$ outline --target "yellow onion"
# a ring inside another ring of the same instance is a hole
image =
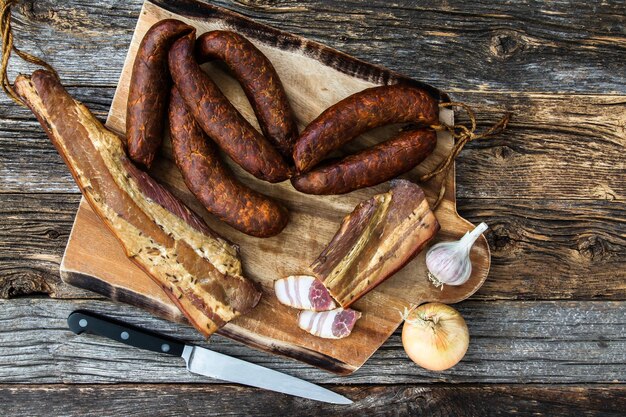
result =
[[[409,358],[422,367],[434,371],[440,371],[451,368],[463,358],[469,346],[469,331],[464,319],[453,307],[440,303],[424,304],[409,312],[405,312],[405,321],[402,333],[402,340],[403,346]]]

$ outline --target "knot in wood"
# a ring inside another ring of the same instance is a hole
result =
[[[581,237],[578,241],[578,245],[577,250],[582,256],[590,261],[598,261],[603,260],[607,256],[610,251],[608,247],[607,243],[604,239],[597,235],[586,235],[588,236]]]
[[[517,33],[513,31],[507,31],[495,34],[491,39],[489,49],[492,55],[498,58],[503,59],[509,58],[519,51],[523,50],[525,45],[521,36]]]
[[[44,293],[49,294],[53,291],[50,285],[46,281],[45,277],[27,273],[17,273],[17,274],[0,277],[0,299],[6,299],[22,295],[37,294]]]
[[[604,335],[599,335],[598,338],[597,342],[596,342],[598,347],[603,348],[608,348],[609,346],[609,344],[607,342],[607,337],[603,336]]]
[[[61,234],[57,230],[51,229],[49,229],[45,231],[45,234],[48,238],[53,240],[58,239]]]
[[[515,151],[508,146],[504,145],[502,146],[497,146],[493,148],[494,156],[498,159],[502,159],[504,160],[509,158],[512,157],[515,152]]]
[[[487,238],[491,247],[498,252],[512,252],[516,245],[516,240],[512,237],[510,232],[505,226],[501,225],[491,226],[491,233],[487,234]]]

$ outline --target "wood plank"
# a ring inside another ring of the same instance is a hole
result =
[[[504,110],[510,112],[513,118],[510,129],[497,137],[471,142],[456,160],[457,176],[457,196],[472,199],[484,197],[506,199],[542,198],[549,199],[591,199],[615,201],[623,201],[626,197],[626,160],[623,155],[626,148],[626,96],[587,96],[511,93],[507,96],[487,94],[454,93],[453,100],[469,103],[473,106],[483,126],[489,126],[496,122]]]
[[[626,93],[622,75],[626,72],[623,50],[626,40],[626,5],[621,1],[599,2],[572,1],[544,3],[539,7],[534,3],[475,1],[470,6],[460,1],[435,3],[425,0],[400,0],[392,3],[382,0],[364,2],[355,0],[337,2],[330,0],[282,1],[255,0],[218,0],[210,3],[233,9],[257,20],[329,45],[367,61],[377,63],[451,91],[466,90],[537,91],[593,93]],[[142,0],[116,0],[100,5],[88,0],[28,0],[16,10],[17,46],[43,56],[60,71],[65,81],[73,84],[114,85],[117,81]],[[24,71],[26,67],[17,63],[13,70]]]
[[[2,181],[0,188],[0,193],[10,192],[75,193],[79,192],[67,168],[30,110],[16,105],[5,94],[0,94],[0,177]],[[114,93],[114,88],[108,87],[69,87],[68,91],[77,99],[86,104],[96,116],[102,120],[106,118]]]
[[[62,282],[59,275],[59,267],[80,199],[80,195],[74,194],[3,194],[0,200],[0,298],[41,293],[45,293],[55,297],[94,297],[93,293],[70,286]]]
[[[415,384],[439,382],[468,383],[622,383],[626,378],[626,302],[486,302],[467,301],[457,306],[469,326],[471,338],[469,350],[464,360],[451,370],[439,373],[426,371],[413,364],[403,352],[399,333],[395,333],[383,347],[356,373],[348,377],[339,377],[296,361],[257,351],[218,336],[212,337],[208,346],[215,350],[319,383],[362,384]],[[206,383],[216,382],[186,372],[182,360],[135,349],[96,336],[76,335],[67,329],[66,317],[73,309],[84,308],[103,313],[195,343],[208,345],[192,328],[153,318],[139,309],[106,301],[74,301],[39,299],[18,299],[0,302],[0,382],[33,384],[54,383]]]
[[[475,224],[484,221],[492,226],[486,235],[492,251],[492,266],[488,279],[473,299],[519,299],[538,300],[561,299],[591,299],[626,300],[625,275],[623,260],[626,256],[626,222],[622,204],[608,201],[476,200],[459,200],[459,212]],[[80,197],[78,194],[3,194],[0,198],[0,295],[27,294],[36,291],[50,292],[54,297],[96,297],[95,293],[81,291],[60,282],[58,273],[59,265]],[[548,261],[551,268],[545,268]]]
[[[402,416],[429,415],[444,417],[482,416],[490,417],[515,415],[521,417],[557,416],[555,415],[621,417],[626,406],[626,387],[622,385],[592,385],[575,387],[567,385],[488,385],[447,387],[438,385],[336,386],[328,387],[352,399],[354,404],[347,406],[319,403],[267,391],[232,385],[209,385],[187,384],[123,385],[48,385],[20,386],[0,385],[0,395],[3,399],[3,412],[5,417],[20,417],[32,413],[34,404],[45,404],[48,415],[83,416],[87,413],[102,416],[130,415],[151,417],[155,415],[181,416],[222,416],[226,414],[252,416],[272,416],[283,415],[314,416],[342,415],[346,417],[366,415],[371,416]]]
[[[586,199],[622,201],[626,198],[626,161],[622,155],[626,146],[626,131],[623,126],[626,115],[626,96],[605,96],[513,94],[456,93],[452,99],[465,101],[476,107],[482,127],[492,124],[505,111],[513,111],[514,117],[508,130],[500,136],[468,144],[457,160],[457,197],[463,199],[497,198],[502,199]],[[41,129],[25,110],[18,110],[17,106],[0,107],[0,176],[4,179],[0,185],[0,192],[76,192],[77,189],[66,168]],[[106,114],[113,92],[111,88],[72,88],[78,99],[83,100],[100,115]]]
[[[619,158],[626,142],[622,121],[626,114],[626,98],[622,96],[557,96],[530,94],[503,95],[457,93],[454,97],[478,106],[484,122],[490,122],[505,109],[513,111],[515,116],[509,132],[494,141],[470,144],[457,163],[459,176],[458,196],[470,198],[486,197],[517,198],[542,197],[545,187],[551,190],[550,196],[565,198],[623,199],[626,175],[619,175],[619,168],[624,169],[624,160]],[[68,56],[67,51],[74,49],[81,51],[81,58],[103,64],[105,68],[94,68],[92,63],[76,64],[81,60],[74,56],[68,57],[68,65],[81,76],[106,74],[114,62],[120,62],[119,66],[106,82],[95,78],[83,80],[87,84],[116,84],[134,23],[124,30],[129,16],[135,13],[125,2],[115,2],[110,9],[94,7],[88,2],[49,2],[36,2],[24,18],[36,40],[37,24],[46,28],[48,52],[53,51],[55,43],[74,38],[74,46],[58,46],[59,59]],[[0,169],[6,177],[0,191],[76,192],[76,188],[65,168],[42,133],[32,125],[17,127],[15,119],[30,119],[26,111],[17,111],[17,106],[0,106],[0,137],[10,139],[0,142]],[[244,12],[274,21],[279,11],[290,15],[314,11],[320,4],[312,3],[300,8],[254,2],[246,5],[232,5]],[[84,87],[71,90],[98,112],[105,112],[113,93],[112,89]],[[88,13],[112,13],[97,26],[117,48],[119,57],[108,57],[104,51],[93,50],[107,44],[85,28],[98,20]],[[72,31],[70,15],[82,11],[87,19]],[[421,19],[418,5],[412,5],[407,12],[414,18]],[[330,15],[338,15],[343,6],[325,5],[334,9]],[[123,40],[114,40],[124,31],[129,32]],[[591,163],[599,155],[603,155],[603,161]],[[8,105],[9,99],[3,96],[0,103]],[[578,152],[567,152],[574,143]],[[421,67],[407,60],[409,68]],[[40,172],[42,166],[50,167],[45,173]],[[569,12],[560,12],[558,20]],[[364,15],[374,17],[378,15],[370,13]],[[415,76],[410,69],[406,74]],[[364,59],[376,59],[365,55]],[[95,71],[83,71],[92,67]],[[408,8],[398,7],[401,12]]]
[[[622,50],[624,30],[624,12],[614,9],[624,7],[622,2],[605,2],[601,5],[574,1],[553,3],[545,7],[529,9],[520,3],[495,4],[481,1],[476,3],[478,23],[474,24],[475,15],[463,12],[455,2],[446,2],[443,6],[404,1],[394,3],[374,2],[354,4],[350,2],[286,2],[243,1],[239,2],[216,2],[236,9],[261,21],[279,26],[291,25],[294,32],[310,37],[371,61],[376,61],[413,76],[428,80],[440,86],[451,86],[454,91],[468,89],[519,89],[535,91],[624,92]],[[563,297],[624,299],[623,277],[618,274],[624,269],[612,269],[615,279],[610,279],[611,269],[603,269],[603,263],[620,266],[619,259],[623,259],[623,221],[612,206],[583,201],[579,203],[570,199],[589,198],[623,201],[624,187],[619,177],[601,165],[603,175],[595,175],[587,156],[602,153],[607,132],[601,120],[588,125],[599,125],[602,133],[571,132],[562,125],[553,131],[540,126],[538,133],[520,136],[514,147],[484,143],[470,145],[457,165],[459,174],[459,194],[468,199],[459,201],[461,213],[474,221],[485,218],[495,218],[503,224],[489,243],[497,252],[494,258],[494,271],[479,297],[489,298],[492,291],[503,291],[506,297],[516,297],[517,289],[522,288],[521,298],[545,297],[544,290],[553,298]],[[67,2],[51,1],[26,2],[33,14],[21,19],[28,34],[25,49],[50,55],[66,80],[74,84],[107,85],[99,91],[112,91],[119,72],[114,63],[123,61],[133,24],[118,24],[119,20],[134,21],[141,0],[131,2],[113,1],[104,6],[88,1],[71,1]],[[624,394],[622,386],[580,387],[544,385],[532,386],[487,385],[474,387],[461,385],[448,388],[458,396],[451,404],[469,408],[468,415],[509,415],[514,412],[521,415],[622,415]],[[4,148],[6,132],[18,128],[14,118],[6,122],[13,127],[0,130],[0,179],[18,180],[1,191],[24,192],[74,192],[75,188],[59,159],[48,162],[56,156],[34,122],[25,129],[20,141],[13,141]],[[151,415],[171,409],[174,416],[192,410],[205,415],[220,408],[219,402],[230,392],[236,392],[231,409],[236,412],[244,407],[250,415],[263,409],[263,405],[280,404],[275,395],[229,386],[198,386],[194,384],[186,387],[195,390],[187,397],[179,393],[179,387],[146,401],[142,409],[149,410]],[[343,390],[350,396],[363,392],[370,398],[357,406],[356,416],[365,412],[418,414],[422,409],[418,407],[426,401],[424,410],[444,415],[451,403],[449,397],[442,398],[428,394],[432,388],[419,387],[405,395],[404,386],[366,387],[337,387],[332,389]],[[537,182],[520,183],[526,170],[536,173],[535,156],[539,154],[544,166],[555,163],[560,167],[560,158],[542,151],[543,146],[564,150],[579,139],[598,140],[600,148],[592,152],[586,145],[580,154],[579,169],[570,158],[562,171],[556,169],[538,179],[551,181],[550,198],[563,198],[563,202],[505,202],[505,208],[496,201],[468,201],[489,196],[490,190],[503,191],[508,198],[540,198],[545,191]],[[0,251],[10,254],[6,258],[2,255],[3,268],[9,259],[28,271],[32,270],[32,254],[12,260],[10,251],[18,242],[6,240],[5,231],[22,227],[26,236],[34,235],[38,245],[31,253],[47,256],[49,243],[58,249],[58,242],[42,238],[41,226],[48,222],[57,230],[53,218],[46,213],[38,218],[32,212],[17,221],[5,220],[3,207],[0,228],[2,247]],[[457,68],[459,56],[470,56],[472,42],[477,42],[479,56],[488,56],[484,42],[492,33],[496,55],[503,54],[501,58],[493,58],[490,65],[462,66],[463,76],[442,71],[434,71],[427,65],[421,65],[426,57],[437,56],[439,61]],[[101,414],[125,414],[130,395],[144,399],[139,388],[119,385],[119,391],[122,399],[103,404]],[[66,398],[46,401],[51,407],[85,407],[107,393],[99,387],[89,386],[80,394],[93,400],[73,404]],[[59,385],[34,388],[28,402],[21,403],[20,416],[32,411],[33,404],[40,404],[55,390],[65,393]],[[493,174],[486,174],[499,157],[507,160],[513,152],[515,175],[509,175],[506,169],[498,167]],[[577,110],[581,119],[613,112],[608,102],[584,111]],[[473,95],[482,107],[491,100],[498,104],[492,108],[500,110],[500,103],[507,103],[504,97],[490,93]],[[532,256],[537,248],[562,272],[552,272],[544,279],[547,268],[542,271],[540,255]],[[582,224],[591,224],[592,234],[587,241],[583,227],[575,234],[576,225],[564,221],[568,216],[577,218]],[[555,247],[544,248],[546,229],[554,219],[566,229],[549,228],[548,239],[559,241]],[[432,50],[445,46],[449,52],[450,44],[467,52],[456,54],[431,55]],[[13,117],[18,113],[3,96],[0,102],[0,114],[6,110]],[[40,311],[34,303],[10,321],[15,321]],[[519,129],[534,133],[536,118],[520,126],[514,126],[516,137]],[[47,356],[39,361],[48,361],[47,375],[54,375],[63,364],[56,365]],[[5,358],[0,364],[1,371],[15,373],[14,363]],[[326,408],[306,402],[301,406],[299,414]],[[435,26],[434,15],[442,20],[434,30],[416,34],[416,28]],[[499,59],[506,61],[505,67],[516,70],[517,76],[511,77],[500,69]],[[595,353],[606,341],[598,338],[586,348]],[[531,32],[551,32],[547,37],[519,39]],[[55,261],[46,262],[44,276],[53,276]],[[30,238],[19,238],[19,249],[29,250]],[[10,164],[6,154],[23,158],[19,164]],[[494,331],[503,328],[510,315],[503,315]],[[534,217],[533,213],[539,213],[546,208],[551,214],[546,218]],[[512,213],[514,221],[507,220],[498,218],[500,213]],[[529,256],[533,272],[525,273],[525,260]],[[397,22],[397,16],[404,13],[411,14],[411,19]],[[407,42],[420,48],[422,55],[406,48]],[[604,270],[609,277],[608,281],[593,278]],[[106,35],[87,33],[93,25],[99,25],[98,30]],[[277,411],[288,414],[294,405],[290,403]],[[30,176],[35,178],[34,187],[20,180]],[[58,339],[52,338],[49,349],[59,349]],[[24,172],[24,167],[28,168],[22,178],[11,175],[15,170]],[[624,103],[623,96],[599,98],[606,99]],[[10,386],[11,395],[21,390],[30,388]],[[558,323],[560,316],[552,317],[549,312],[543,316]],[[505,14],[515,15],[516,19],[503,19],[498,12]],[[382,401],[373,394],[381,389],[390,394],[381,394]],[[498,407],[499,401],[510,401],[504,410]],[[571,96],[574,104],[580,99],[587,100],[586,96]],[[590,188],[586,183],[576,184],[577,177],[593,184]],[[571,281],[577,281],[574,290],[565,287]],[[389,43],[397,32],[403,39]],[[396,354],[404,359],[403,354],[396,343]],[[388,8],[395,24],[386,19]],[[452,408],[451,415],[462,415],[458,409]],[[548,364],[545,369],[548,373],[557,364]],[[0,287],[4,282],[4,269],[0,274]],[[474,401],[466,389],[479,396]],[[594,17],[592,7],[597,7],[600,13]],[[623,355],[615,364],[624,366]],[[563,27],[568,28],[562,37],[558,33]],[[6,201],[7,194],[0,197],[0,205]],[[20,199],[12,199],[10,204],[20,204]],[[559,101],[569,100],[570,96],[560,96]],[[526,140],[536,144],[527,149]],[[165,401],[169,407],[160,406],[158,401]],[[445,32],[458,32],[458,36],[450,36]],[[79,387],[66,387],[72,393]],[[616,334],[625,334],[622,326]],[[46,173],[40,174],[41,167],[46,167]],[[534,360],[531,353],[524,360]],[[95,361],[85,360],[87,367]],[[530,210],[529,220],[523,215]],[[507,183],[504,178],[514,185],[507,188]],[[327,31],[329,26],[340,30]],[[253,392],[255,401],[248,401]],[[565,185],[555,178],[561,176]],[[494,154],[484,154],[485,148]],[[212,403],[200,402],[199,397]],[[516,235],[519,225],[523,231]],[[7,212],[17,213],[14,207]],[[498,264],[499,255],[505,258]],[[470,44],[460,46],[467,39]],[[515,338],[515,343],[525,343]],[[533,376],[541,381],[536,372]]]
[[[487,235],[492,253],[492,267],[490,275],[485,284],[474,297],[485,299],[498,298],[534,300],[543,298],[546,293],[550,299],[624,299],[626,295],[626,271],[624,260],[626,256],[626,211],[623,204],[613,201],[581,201],[527,200],[522,199],[501,201],[471,200],[460,200],[458,211],[476,224],[483,221],[491,226]]]

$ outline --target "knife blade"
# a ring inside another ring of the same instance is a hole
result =
[[[85,310],[76,310],[69,315],[67,320],[69,328],[76,334],[89,333],[105,337],[138,348],[182,357],[186,361],[187,368],[190,372],[217,379],[270,390],[309,399],[336,404],[352,404],[351,400],[334,392],[304,380],[245,361],[201,347],[185,343],[176,339],[155,332],[140,328],[118,320]]]

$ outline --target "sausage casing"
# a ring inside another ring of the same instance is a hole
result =
[[[221,160],[214,145],[202,130],[187,109],[176,87],[172,87],[169,109],[170,134],[175,161],[181,172],[187,186],[196,197],[212,214],[241,232],[258,237],[268,237],[278,234],[288,223],[288,212],[282,205],[270,198],[247,187],[238,181]]]
[[[196,55],[201,63],[215,58],[223,61],[241,85],[256,114],[262,132],[288,161],[292,158],[293,147],[298,137],[298,133],[294,115],[282,84],[274,67],[266,56],[246,38],[234,32],[217,30],[205,33],[199,37],[196,43]]]
[[[306,172],[322,160],[327,154],[353,139],[359,135],[377,127],[395,123],[411,122],[423,126],[429,126],[438,123],[437,101],[423,89],[405,85],[390,85],[370,88],[354,94],[329,107],[307,126],[300,136],[294,148],[293,158],[298,172]]]
[[[292,185],[299,191],[309,194],[342,194],[362,188],[379,184],[411,170],[432,153],[436,146],[437,140],[436,133],[429,129],[422,129],[401,132],[391,139],[333,163],[316,168],[306,173],[291,178]]]
[[[134,61],[129,88],[129,94],[127,103],[126,130],[128,154],[133,161],[146,167],[150,167],[161,144],[167,108],[167,103],[171,81],[168,69],[168,51],[175,40],[184,35],[196,31],[193,27],[174,19],[168,19],[160,21],[151,27],[145,35],[141,42]]]
[[[273,183],[282,181],[288,178],[291,170],[282,157],[266,138],[253,127],[233,106],[195,60],[193,53],[195,34],[192,33],[177,40],[169,51],[169,67],[173,80],[188,108],[198,123],[211,139],[243,169],[260,179]]]

